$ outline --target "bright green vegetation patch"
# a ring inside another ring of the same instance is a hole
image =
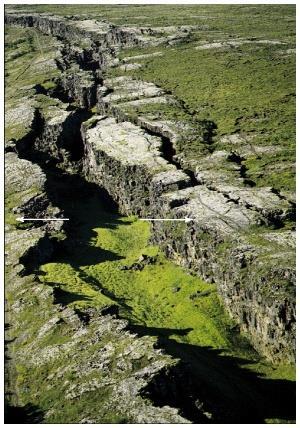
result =
[[[130,323],[144,333],[173,339],[178,343],[223,349],[226,354],[249,358],[254,371],[258,357],[243,338],[234,331],[234,325],[224,310],[214,285],[208,284],[167,260],[157,247],[148,244],[150,234],[149,225],[145,222],[137,221],[135,217],[123,217],[108,213],[101,207],[101,202],[94,197],[86,201],[72,202],[72,210],[70,216],[77,226],[74,238],[68,238],[62,246],[63,251],[50,263],[40,266],[40,280],[49,286],[59,288],[60,292],[58,296],[62,303],[79,309],[90,306],[100,308],[114,304],[119,306],[121,316],[128,319]],[[137,261],[142,254],[155,257],[155,262],[145,266],[141,271],[122,270],[122,266],[130,266]],[[274,377],[285,378],[288,369],[290,378],[294,369],[280,368],[280,366],[272,369]],[[270,372],[270,365],[260,360],[258,367],[258,372],[265,371]]]
[[[206,346],[231,348],[231,340],[228,331],[232,325],[221,305],[216,291],[216,287],[205,283],[167,260],[156,247],[146,245],[151,234],[148,224],[129,217],[125,218],[111,217],[113,227],[105,227],[105,222],[100,222],[104,214],[100,212],[95,200],[80,208],[85,217],[90,210],[99,212],[99,226],[93,228],[93,236],[87,241],[86,233],[88,229],[86,223],[77,233],[77,239],[82,243],[72,249],[72,261],[70,255],[55,262],[44,265],[40,268],[45,274],[40,278],[47,283],[59,285],[65,293],[65,298],[73,307],[91,306],[99,307],[114,303],[120,304],[121,316],[129,319],[133,324],[179,331],[173,336],[177,340]],[[130,266],[143,254],[157,257],[156,262],[139,271],[121,270],[122,266]],[[182,334],[186,328],[190,332]]]

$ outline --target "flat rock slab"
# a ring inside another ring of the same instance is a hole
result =
[[[231,200],[247,208],[258,211],[266,218],[271,217],[284,219],[290,216],[293,209],[292,205],[285,199],[281,198],[271,190],[273,189],[268,187],[262,188],[238,188],[234,186],[217,185],[213,187],[219,192],[226,196]]]
[[[15,106],[11,106],[7,103],[5,114],[5,128],[6,140],[13,136],[15,139],[19,139],[25,136],[30,130],[32,126],[34,119],[35,113],[34,100],[24,97]]]
[[[224,186],[217,188],[210,189],[203,185],[199,185],[164,195],[170,207],[178,205],[176,201],[181,200],[185,202],[179,207],[174,209],[175,216],[192,218],[195,222],[199,222],[207,229],[215,228],[226,233],[234,230],[242,232],[255,225],[267,224],[269,219],[278,220],[288,218],[292,212],[292,207],[290,203],[274,194],[270,188],[250,189],[244,189],[236,187]]]
[[[173,99],[169,96],[160,96],[156,97],[145,98],[129,101],[122,103],[118,103],[118,106],[122,108],[131,107],[138,107],[142,105],[151,104],[169,104],[173,102]]]
[[[159,173],[154,176],[151,183],[155,192],[157,196],[162,193],[176,190],[189,187],[191,186],[191,180],[189,176],[182,171],[178,170],[168,171]]]
[[[37,193],[39,191],[43,191],[46,180],[46,176],[38,165],[32,163],[24,159],[19,158],[16,153],[10,152],[5,155],[5,183],[7,193],[23,192],[34,189],[33,193]]]
[[[159,171],[176,170],[175,166],[168,163],[161,155],[161,150],[162,142],[161,138],[150,135],[139,127],[129,122],[118,123],[114,118],[103,118],[99,117],[99,122],[93,127],[86,132],[86,144],[90,146],[94,152],[100,151],[105,152],[108,156],[117,160],[126,165],[145,165],[149,171]]]
[[[73,21],[72,24],[73,25],[84,32],[93,33],[95,36],[104,35],[112,28],[111,24],[109,24],[106,22],[93,20],[87,19],[89,20]]]
[[[171,140],[172,143],[176,144],[176,141],[180,138],[183,133],[188,133],[193,131],[192,127],[182,122],[177,122],[169,120],[163,120],[155,115],[149,116],[139,116],[137,120],[137,124],[147,129],[151,132],[157,133]]]
[[[151,53],[147,54],[144,54],[132,56],[124,57],[122,61],[123,62],[129,62],[138,60],[142,60],[151,58],[161,56],[163,55],[162,52],[158,51],[156,52]]]
[[[296,232],[294,231],[278,231],[274,232],[264,233],[264,238],[279,245],[286,247],[289,247],[294,250],[296,247]],[[294,253],[293,256],[294,258]]]
[[[128,64],[123,64],[118,68],[121,70],[126,71],[124,72],[129,71],[136,70],[142,67],[142,65],[138,63],[126,63]]]
[[[233,202],[228,201],[226,197],[220,193],[210,190],[205,186],[201,185],[181,190],[163,195],[164,200],[168,202],[171,208],[175,201],[182,200],[186,202],[180,206],[173,209],[174,217],[183,218],[187,217],[191,218],[202,227],[207,230],[217,230],[222,233],[229,234],[247,229],[252,225],[257,224],[258,218],[257,213],[237,205]]]
[[[155,85],[155,84],[134,79],[130,77],[124,76],[104,80],[104,85],[110,89],[113,89],[113,93],[109,94],[103,98],[103,101],[107,103],[114,103],[114,102],[137,99],[143,97],[154,97],[164,95],[165,91]]]
[[[277,45],[281,45],[286,44],[278,40],[256,39],[233,39],[231,40],[230,39],[226,40],[216,41],[208,43],[204,43],[195,47],[196,50],[206,50],[224,48],[232,47],[236,47],[240,46],[244,44],[258,44]]]

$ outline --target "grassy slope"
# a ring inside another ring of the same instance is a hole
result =
[[[253,135],[252,144],[280,146],[280,153],[264,155],[261,160],[254,156],[247,161],[246,165],[249,169],[247,175],[259,185],[270,185],[276,188],[294,189],[294,170],[290,162],[294,160],[295,146],[295,105],[294,101],[295,91],[295,65],[294,56],[283,56],[279,47],[245,45],[231,49],[198,51],[191,47],[184,47],[166,50],[163,57],[153,58],[142,70],[135,73],[138,77],[154,82],[172,92],[178,99],[183,101],[186,107],[192,114],[195,120],[211,119],[217,126],[217,136],[235,133]],[[284,168],[280,177],[275,170],[265,175],[263,169],[265,165],[275,166],[278,161],[284,162]],[[195,141],[194,150],[196,156],[200,148]],[[222,145],[216,142],[215,149],[222,149]],[[182,60],[178,62],[178,54]]]
[[[259,156],[254,154],[246,159],[247,177],[260,186],[272,186],[279,189],[288,190],[295,190],[295,168],[293,163],[295,159],[295,54],[287,54],[286,50],[294,48],[294,36],[295,28],[293,7],[282,6],[280,15],[278,7],[260,7],[254,8],[239,8],[243,13],[237,16],[236,9],[219,9],[218,18],[208,21],[208,29],[197,32],[191,42],[173,47],[155,48],[163,51],[163,56],[141,61],[143,68],[137,71],[133,75],[156,83],[169,91],[182,101],[193,121],[212,120],[217,126],[214,149],[223,149],[223,144],[217,140],[223,135],[237,133],[250,136],[252,145],[277,147],[280,151]],[[241,37],[255,37],[262,40],[276,40],[286,44],[273,45],[252,43],[236,47],[201,50],[196,50],[195,46],[204,41],[232,40]],[[188,148],[188,157],[195,158],[202,151],[202,146],[196,139],[193,146]],[[146,49],[135,49],[122,53],[126,56],[146,52]],[[173,118],[179,118],[177,112]]]
[[[32,28],[23,28],[15,26],[5,26],[5,63],[6,93],[7,101],[10,101],[13,96],[18,99],[24,94],[30,94],[30,87],[36,85],[41,85],[48,89],[54,84],[52,80],[60,74],[56,67],[52,62],[55,57],[59,44],[57,40],[42,33]],[[16,87],[21,91],[16,94]]]

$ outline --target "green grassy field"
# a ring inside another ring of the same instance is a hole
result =
[[[179,148],[188,160],[193,160],[202,155],[205,149],[199,125],[205,121],[211,121],[215,128],[210,150],[238,150],[237,144],[224,144],[224,136],[236,135],[250,142],[252,153],[242,161],[247,171],[247,178],[259,186],[270,186],[283,191],[295,191],[295,38],[294,8],[290,6],[258,6],[204,7],[203,12],[200,5],[198,10],[206,14],[206,23],[209,27],[194,33],[192,39],[177,45],[152,48],[153,51],[161,51],[163,55],[150,58],[133,60],[141,64],[143,68],[126,73],[138,78],[153,82],[165,89],[181,103],[183,109],[154,105],[138,112],[160,111],[161,116],[170,119],[187,121],[199,128],[199,137],[187,145],[183,140]],[[124,50],[120,57],[132,56],[149,52],[148,48]],[[218,42],[225,43],[223,46],[197,50],[200,45]],[[250,42],[240,45],[225,45],[244,38]],[[117,69],[109,71],[109,75],[120,75],[121,71]],[[182,8],[184,16],[192,13]],[[199,19],[194,18],[193,24],[199,24]],[[210,14],[215,16],[209,21]]]
[[[295,23],[295,5],[179,5],[140,5],[83,5],[62,5],[58,6],[49,5],[13,5],[13,9],[19,9],[27,11],[44,12],[63,16],[68,15],[76,15],[89,18],[110,20],[118,25],[158,26],[179,25],[197,25],[204,24],[209,27],[204,30],[217,31],[228,31],[232,33],[236,31],[243,35],[253,34],[253,36],[262,35],[266,37],[281,35],[286,31],[287,24]],[[295,32],[294,28],[289,31],[289,36],[294,36]]]
[[[259,158],[254,154],[246,160],[245,164],[248,169],[247,176],[255,181],[257,185],[266,185],[281,189],[290,190],[295,188],[294,167],[291,163],[294,159],[295,149],[295,61],[294,56],[282,54],[280,47],[254,46],[243,45],[238,48],[216,51],[197,51],[192,47],[183,47],[176,49],[167,49],[164,56],[154,58],[139,71],[135,73],[137,77],[152,81],[167,89],[179,99],[190,113],[193,121],[212,120],[217,127],[214,150],[223,150],[223,144],[217,138],[229,134],[251,135],[251,144],[259,146],[267,145],[280,148],[279,152],[265,154]],[[187,155],[193,159],[199,150],[196,140],[193,149]],[[277,174],[276,167],[280,162],[281,175]]]

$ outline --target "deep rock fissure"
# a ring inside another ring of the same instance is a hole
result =
[[[220,282],[224,281],[225,285],[231,281],[232,281],[230,269],[233,267],[230,264],[229,269],[229,273],[225,272],[221,272],[222,266],[220,269],[216,269],[216,265],[215,254],[210,254],[212,252],[216,250],[219,242],[211,242],[211,248],[206,248],[203,252],[203,260],[201,260],[201,264],[199,267],[199,259],[195,260],[189,257],[187,245],[176,241],[172,234],[168,235],[168,231],[160,233],[160,230],[157,237],[157,243],[163,246],[165,241],[166,243],[169,239],[169,246],[173,247],[170,252],[170,248],[166,248],[166,253],[171,256],[175,253],[175,255],[181,252],[181,255],[186,258],[183,261],[185,265],[192,268],[204,278],[209,278],[216,282]],[[239,297],[241,301],[240,303],[244,305],[249,303],[248,292],[252,294],[252,290],[243,290],[242,286],[240,290],[232,284],[234,290],[226,290],[223,296],[226,302],[232,310],[232,308],[230,305],[232,294],[236,293],[239,294],[240,292],[244,293],[244,297]],[[164,146],[163,150],[165,158],[167,158],[172,161],[171,163],[176,166],[176,169],[180,169],[180,165],[178,165],[174,159],[173,149],[168,142],[163,142],[162,146]],[[104,68],[103,65],[105,62],[105,56],[104,52],[100,53],[100,48],[106,48],[111,42],[106,37],[102,44],[100,43],[96,53],[100,56],[98,63],[99,69]],[[213,133],[216,125],[210,123],[206,123],[208,131],[206,137],[204,138],[209,144],[213,151]],[[68,57],[65,62],[66,67],[73,62],[68,60],[68,58],[76,59],[76,62],[81,62],[85,54],[83,54],[83,57],[79,55],[76,56],[69,47],[64,55]],[[252,327],[253,322],[252,315],[248,314],[244,315],[247,311],[240,308],[238,308],[238,313],[238,318],[241,318],[239,313],[243,312],[243,321],[248,328]],[[257,284],[258,279],[254,278],[253,281],[253,288],[256,293],[259,289]],[[192,238],[193,249],[189,249],[192,253],[197,255],[197,250],[195,254],[194,250],[197,245],[196,240],[194,243],[194,237],[190,237]],[[193,172],[189,171],[185,171],[192,179],[192,185],[196,185],[197,181],[193,181]],[[132,211],[137,207],[131,206],[127,209],[127,213],[128,212]],[[115,57],[113,50],[109,50],[109,55]],[[270,338],[273,345],[273,334],[274,333],[270,332]],[[52,34],[57,35],[57,29],[53,29]],[[241,260],[247,258],[247,253],[246,256],[242,253]],[[252,277],[252,273],[250,272],[251,266],[251,260],[250,258],[249,269],[250,274]],[[245,261],[241,261],[241,266],[245,268]],[[233,268],[233,276],[237,275],[237,271]],[[261,320],[261,325],[266,325],[265,321]],[[81,151],[77,158],[81,158],[82,152]],[[208,204],[202,204],[204,207],[208,208]],[[63,143],[69,150],[68,144]],[[225,269],[228,267],[226,263],[223,268]],[[257,330],[256,320],[255,322],[255,330]],[[65,162],[68,163],[68,159],[64,158]],[[245,174],[245,171],[241,171],[241,174]],[[122,46],[122,41],[118,40]],[[90,66],[93,70],[94,65]],[[156,134],[158,135],[162,138],[161,134]],[[234,278],[234,281],[237,281],[237,278]],[[230,256],[225,259],[229,260]],[[256,331],[257,339],[258,338],[257,331]],[[94,52],[91,52],[92,57]],[[233,201],[227,200],[231,203]],[[210,257],[211,261],[207,259]],[[233,311],[237,310],[235,307]],[[64,38],[61,39],[65,42]],[[236,298],[237,294],[233,297]],[[190,185],[186,186],[190,188]],[[144,189],[148,191],[148,188]],[[187,235],[186,238],[190,238]],[[258,298],[262,298],[259,295]],[[101,79],[99,81],[101,84]],[[59,161],[62,159],[58,159]],[[214,211],[210,209],[212,212]],[[211,265],[210,267],[209,262]],[[265,316],[266,314],[262,315]],[[94,83],[95,86],[95,80]]]
[[[201,390],[198,377],[193,375],[193,366],[182,362],[176,368],[161,372],[154,377],[140,394],[151,401],[157,406],[162,407],[166,405],[178,408],[181,415],[196,423],[208,423],[216,421],[246,421],[262,422],[263,418],[258,410],[247,412],[244,403],[242,409],[237,409],[230,401],[223,405],[217,404],[214,391],[205,380],[204,394]],[[42,138],[46,124],[45,122],[37,121],[37,128],[33,130],[34,140],[30,145],[23,146],[19,156],[38,164],[46,175],[47,179],[45,189],[50,202],[59,207],[61,214],[72,216],[72,212],[67,210],[64,202],[66,195],[70,192],[77,195],[85,195],[99,193],[99,197],[106,198],[106,203],[116,211],[117,207],[105,190],[94,184],[88,183],[79,173],[71,175],[56,166],[58,160],[52,158],[50,153],[46,153],[35,148],[35,141]],[[43,245],[51,246],[55,249],[48,252],[49,256],[47,261],[43,258],[42,262],[50,262],[54,253],[65,252],[64,244],[52,240],[50,243],[47,235],[39,244],[38,248],[33,248],[21,261],[25,266],[23,275],[38,273],[38,264],[32,264],[33,258],[39,261],[38,255],[42,250]],[[66,223],[64,227],[66,238],[72,240],[77,229]],[[166,349],[173,356],[173,348],[176,344],[170,345],[163,338],[159,341],[159,345]],[[118,304],[124,305],[125,302],[121,301],[109,291],[101,289],[104,295],[108,296]],[[61,292],[57,288],[54,292],[55,303],[60,304]],[[72,163],[72,168],[81,172],[81,165],[80,160]],[[113,314],[118,317],[118,314],[112,306],[104,314]],[[64,183],[63,190],[59,190],[59,183]],[[77,145],[80,140],[79,135],[77,139],[73,140]],[[79,132],[81,122],[79,121],[76,130]],[[135,332],[134,328],[129,325],[129,330]],[[187,355],[183,360],[188,360]],[[38,227],[38,223],[32,226]],[[85,320],[85,314],[81,315]],[[179,357],[175,351],[175,357]],[[62,146],[67,145],[62,142]],[[43,147],[42,143],[39,147]]]
[[[192,187],[198,185],[199,183],[193,171],[188,169],[184,169],[179,161],[176,160],[177,153],[173,143],[172,143],[171,139],[165,136],[159,132],[155,132],[150,130],[144,126],[141,126],[142,130],[143,128],[147,134],[155,136],[160,137],[162,142],[161,149],[162,157],[166,160],[171,164],[175,166],[177,170],[184,172],[185,174],[189,176],[190,180],[188,187]]]
[[[231,423],[246,422],[263,422],[263,413],[256,403],[249,403],[249,397],[242,398],[238,406],[227,397],[224,403],[220,403],[218,394],[215,389],[216,385],[210,385],[209,378],[202,379],[194,374],[194,363],[189,364],[189,350],[187,345],[186,356],[181,356],[180,351],[181,345],[162,336],[157,332],[158,338],[158,343],[157,347],[182,360],[176,367],[158,373],[140,393],[142,397],[150,400],[155,406],[162,407],[166,405],[177,408],[182,416],[195,423],[227,422]],[[86,181],[79,175],[71,175],[46,163],[42,156],[39,163],[47,177],[46,188],[47,194],[51,202],[60,208],[61,212],[71,216],[72,212],[67,210],[64,203],[67,194],[71,192],[77,195],[86,195],[98,193],[100,198],[107,197],[106,202],[112,204],[111,210],[117,210],[116,206],[104,190],[99,191],[99,187]],[[32,253],[22,260],[26,267],[26,275],[38,273],[38,265],[34,266],[30,263]],[[76,234],[76,225],[65,224],[64,228],[67,239],[72,240]],[[104,315],[110,314],[119,317],[116,308],[112,306],[100,312]],[[64,245],[54,242],[54,252],[56,256],[65,251]],[[58,287],[54,291],[54,303],[61,304],[62,295]],[[217,358],[213,351],[207,350],[207,359],[213,361],[212,366],[217,365]],[[124,303],[111,293],[101,289],[102,292],[114,300],[118,304],[123,305]],[[37,162],[39,153],[34,151],[26,155],[27,159],[31,159]],[[236,364],[232,361],[232,370],[244,378],[245,376]],[[84,323],[88,325],[88,312],[79,314]],[[129,325],[128,329],[134,333],[138,332],[134,326]],[[204,351],[191,350],[192,354],[200,351],[200,360]],[[51,262],[52,257],[49,251],[49,258],[42,262]],[[59,183],[64,183],[64,188],[59,192]],[[221,378],[225,375],[222,371],[217,375]],[[41,251],[41,247],[31,250],[37,252]],[[270,386],[262,384],[262,388],[266,389]],[[252,383],[258,382],[253,375]],[[142,334],[147,334],[147,329]],[[271,407],[267,411],[272,412]]]
[[[185,365],[179,364],[176,369],[165,372],[158,373],[149,383],[145,391],[141,391],[140,395],[148,399],[155,405],[161,407],[167,405],[179,409],[179,414],[195,423],[209,423],[210,419],[204,416],[202,407],[198,408],[194,403],[199,395],[198,384],[194,383],[192,371]],[[103,197],[106,201],[105,206],[114,210],[118,209],[106,191],[93,184],[87,182],[81,177],[77,175],[71,177],[62,171],[51,167],[47,168],[43,160],[37,162],[39,153],[35,152],[32,157],[27,155],[27,159],[38,163],[47,177],[46,188],[47,195],[50,201],[60,208],[60,212],[66,215],[72,216],[72,211],[68,211],[64,205],[65,193],[75,192],[86,197],[98,193],[103,203]],[[57,242],[56,239],[51,239],[47,234],[44,238],[38,242],[38,246],[31,248],[25,256],[20,259],[20,263],[25,266],[20,275],[25,276],[35,274],[35,280],[40,282],[38,276],[40,263],[50,263],[55,253],[55,259],[61,253],[66,254],[68,244],[64,241],[63,243]],[[91,278],[82,278],[87,281],[96,290],[113,300],[116,304],[101,310],[101,315],[112,315],[121,320],[117,305],[126,306],[125,300],[119,298],[108,290],[91,282]],[[64,225],[64,231],[66,235],[66,241],[72,241],[76,235],[76,226],[69,226],[68,223]],[[57,286],[54,290],[54,303],[62,305],[62,298],[61,289]],[[60,195],[57,184],[62,181],[66,184],[66,188]],[[39,258],[40,253],[48,253],[48,258]],[[184,378],[186,388],[182,389],[181,379]],[[35,224],[34,227],[41,227],[41,225]],[[56,176],[53,182],[53,173]],[[131,331],[130,324],[127,328]],[[206,398],[202,397],[202,402]]]
[[[37,150],[34,146],[34,140],[42,137],[46,123],[39,120],[31,135],[35,137],[31,144],[18,146],[18,157],[28,160],[39,165],[46,176],[45,190],[48,200],[60,209],[60,216],[72,216],[72,210],[65,205],[65,201],[70,194],[82,195],[83,199],[90,196],[99,195],[99,202],[105,201],[105,207],[117,213],[118,207],[106,191],[95,184],[87,182],[79,173],[71,174],[56,166],[57,160],[45,152]],[[194,403],[199,395],[198,384],[194,382],[192,373],[186,364],[180,363],[175,369],[164,371],[155,375],[148,385],[146,389],[141,391],[140,395],[150,400],[155,405],[161,407],[166,405],[176,406],[180,415],[195,423],[209,423],[210,419],[203,414],[203,406],[198,408]],[[46,232],[45,236],[21,258],[20,262],[24,267],[20,273],[21,276],[34,275],[36,280],[40,283],[39,276],[39,264],[52,261],[54,255],[65,254],[68,246],[67,242],[73,240],[76,235],[76,225],[70,225],[66,221],[62,227],[67,238],[62,244]],[[125,306],[125,302],[106,289],[90,283],[90,278],[84,278],[98,291],[112,299],[117,304],[100,311],[102,315],[112,315],[120,319],[116,305]],[[54,290],[54,304],[62,305],[62,293],[58,285]],[[33,222],[29,227],[45,228],[42,222]],[[84,312],[80,315],[84,322],[88,324],[88,317]],[[81,141],[79,136],[74,140],[75,145]],[[181,383],[183,377],[186,384],[184,390]],[[80,158],[79,162],[76,169],[81,170]],[[131,325],[127,327],[131,332]],[[77,128],[77,133],[81,134]],[[72,165],[76,165],[76,160]]]
[[[247,178],[247,167],[243,164],[244,158],[238,154],[234,152],[230,152],[232,153],[227,157],[228,161],[235,163],[239,166],[239,172],[240,176],[243,180],[244,185],[247,187],[255,187],[256,185],[257,184],[253,181]]]

